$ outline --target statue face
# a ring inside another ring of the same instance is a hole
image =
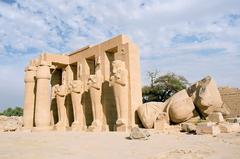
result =
[[[113,74],[119,74],[124,67],[124,62],[123,62],[119,60],[115,60],[115,62],[114,60],[112,66],[113,64]]]

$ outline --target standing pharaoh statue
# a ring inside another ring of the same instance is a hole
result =
[[[75,130],[85,130],[85,120],[84,116],[83,105],[82,106],[81,101],[83,90],[83,82],[80,80],[74,80],[70,82],[69,86],[69,90],[71,94],[72,104],[73,105],[74,121],[72,124],[72,129]]]
[[[54,89],[55,91],[56,99],[57,103],[58,115],[58,121],[56,125],[55,126],[56,129],[59,130],[65,130],[68,125],[68,121],[67,116],[65,104],[65,98],[67,93],[66,89],[66,85],[64,84],[62,85],[56,85]]]
[[[89,87],[90,94],[92,106],[93,120],[92,125],[91,123],[90,130],[93,131],[101,131],[102,129],[103,111],[102,105],[101,102],[102,86],[103,80],[103,76],[100,67],[100,60],[99,57],[95,67],[95,74],[90,76],[87,83]]]
[[[117,111],[117,116],[118,118],[116,122],[116,127],[117,131],[125,131],[127,128],[128,110],[128,72],[126,68],[125,67],[125,62],[124,62],[120,60],[116,60],[112,62],[113,70],[113,74],[110,78],[110,86],[113,86],[114,93]]]

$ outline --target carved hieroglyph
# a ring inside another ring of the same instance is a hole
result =
[[[120,35],[97,45],[85,47],[69,54],[55,54],[45,53],[41,54],[39,58],[32,60],[25,71],[25,88],[24,111],[24,129],[39,131],[40,130],[81,130],[104,131],[108,130],[127,131],[139,124],[136,114],[137,107],[142,104],[140,69],[140,61],[138,47],[126,36]],[[50,91],[54,92],[54,96],[50,101]]]

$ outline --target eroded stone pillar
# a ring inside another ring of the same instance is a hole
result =
[[[114,60],[112,66],[113,64],[113,74],[110,78],[110,86],[113,86],[114,93],[117,110],[117,114],[118,118],[116,122],[116,130],[119,131],[127,131],[128,127],[128,72],[126,68],[125,67],[125,62],[124,62],[120,60]]]
[[[36,128],[33,129],[36,130],[48,130],[52,128],[50,125],[51,116],[50,113],[50,76],[51,78],[50,71],[50,65],[49,63],[45,61],[41,61],[40,65],[37,68],[36,78],[37,80],[36,99],[35,116],[35,120]]]
[[[24,78],[25,85],[24,102],[24,107],[23,118],[24,128],[22,129],[28,129],[30,130],[33,126],[34,122],[34,115],[35,97],[35,83],[36,71],[36,67],[32,66],[27,66],[25,70],[25,80]]]

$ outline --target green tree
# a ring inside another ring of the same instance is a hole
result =
[[[18,107],[12,108],[11,107],[6,109],[1,113],[0,114],[0,115],[11,116],[22,116],[23,114],[23,109],[20,107]]]
[[[145,86],[142,88],[143,96],[143,102],[146,103],[144,102],[156,101],[163,102],[173,95],[174,94],[179,91],[186,88],[189,84],[185,77],[172,73],[168,73],[164,75],[160,76],[159,75],[157,71],[148,73],[151,83],[150,86]]]

